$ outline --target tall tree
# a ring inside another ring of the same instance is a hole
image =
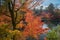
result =
[[[17,22],[17,15],[19,14],[16,12],[21,11],[23,16],[25,12],[23,12],[19,9],[24,8],[25,5],[27,1],[25,2],[24,0],[21,0],[21,1],[19,0],[21,2],[22,5],[19,8],[15,9],[15,5],[16,5],[16,0],[14,0],[12,1],[12,0],[5,0],[7,6],[10,14],[10,16],[9,17],[11,17],[11,20],[12,20],[12,26],[13,26],[13,30],[15,30],[16,29],[16,26],[23,19],[23,17],[21,19],[19,19],[19,21]],[[18,0],[17,0],[18,1]],[[16,15],[15,14],[16,14]]]
[[[24,9],[27,9],[29,5],[33,0],[19,0],[20,2],[19,6],[20,5],[16,10],[15,5],[16,7],[16,1],[18,0],[4,0],[6,4],[6,7],[10,15],[5,15],[11,18],[11,22],[13,27],[13,30],[16,30],[16,26],[19,22],[20,23],[21,20],[25,21],[25,17],[24,16],[25,12]],[[22,13],[22,18],[19,18],[19,21],[17,21],[18,11],[20,12],[20,16]],[[33,5],[31,6],[34,7],[38,4],[40,3],[38,2],[37,2]],[[13,40],[15,40],[15,37],[13,35]],[[41,1],[42,1],[43,0],[41,0]],[[35,4],[36,4],[36,5],[35,6]],[[17,6],[18,6],[18,5],[17,4]],[[7,12],[6,11],[6,13],[7,13]]]
[[[43,6],[40,7],[40,12],[42,12],[43,8]]]
[[[48,11],[52,13],[54,12],[54,8],[55,8],[53,4],[51,3],[48,7]]]
[[[10,15],[7,15],[7,16],[11,17],[11,22],[12,22],[13,30],[15,30],[16,29],[16,26],[21,20],[24,19],[24,14],[25,14],[25,11],[22,11],[28,8],[30,5],[29,4],[31,4],[31,2],[34,2],[34,0],[19,0],[19,1],[18,0],[4,0],[6,5],[5,6],[6,7],[6,10],[9,10]],[[20,14],[22,14],[22,18],[19,19],[19,21],[17,21],[17,15],[18,15],[18,11],[20,11]],[[39,5],[40,2],[35,0],[37,2],[33,5],[30,7],[31,9],[32,7],[34,8],[34,7],[36,7],[37,5]],[[16,2],[17,4],[19,3],[19,5],[16,5]],[[16,7],[16,6],[18,6]],[[41,0],[42,1],[42,0]],[[17,1],[18,1],[18,2]],[[19,5],[20,5],[20,6]],[[19,6],[19,7],[18,7]],[[6,13],[7,13],[7,12]]]

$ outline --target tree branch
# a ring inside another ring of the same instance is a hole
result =
[[[30,9],[40,4],[37,2],[34,4],[32,4],[34,5],[29,8]]]
[[[39,5],[43,3],[45,1],[43,0],[39,1],[38,1],[29,8],[29,9],[34,8]]]
[[[15,9],[15,12],[19,11],[21,7],[22,8],[24,6],[24,2],[16,11]]]
[[[19,22],[23,20],[21,19],[20,19],[16,24],[21,23]]]
[[[17,12],[16,10],[16,13],[15,22],[17,18]]]
[[[12,17],[10,16],[5,14],[5,16]]]
[[[11,16],[13,28],[14,31],[16,28],[16,24],[14,16],[14,12],[12,8],[11,10],[11,5],[12,4],[8,3],[8,8]]]
[[[12,2],[11,0],[12,8],[13,10],[15,6],[15,0]]]

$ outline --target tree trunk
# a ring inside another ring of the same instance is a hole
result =
[[[15,29],[16,25],[14,14],[14,9],[11,9],[11,6],[9,2],[8,4],[8,8],[11,16],[13,28],[14,31],[16,28]]]
[[[16,28],[16,24],[14,14],[14,9],[12,8],[11,10],[11,5],[12,4],[8,3],[8,8],[11,16],[13,28],[13,32]],[[13,35],[13,40],[15,40],[15,37]]]

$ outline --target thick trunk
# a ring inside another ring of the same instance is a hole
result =
[[[16,26],[15,17],[14,16],[14,12],[12,8],[11,10],[11,6],[9,2],[8,4],[8,8],[11,16],[13,28],[13,30],[17,29],[15,28]]]
[[[14,14],[13,8],[12,10],[11,7],[10,3],[8,3],[8,8],[11,16],[13,28],[14,31],[16,28],[16,24]],[[13,40],[15,40],[15,36],[13,36]]]

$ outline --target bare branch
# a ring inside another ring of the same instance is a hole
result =
[[[32,1],[33,3],[33,0],[29,0],[25,2],[29,5]]]
[[[12,17],[10,16],[5,14],[5,16]]]
[[[43,0],[39,1],[38,1],[29,8],[29,9],[34,8],[39,5],[43,3],[45,1]]]
[[[30,9],[40,4],[37,2],[33,5],[33,6],[28,9]]]
[[[17,12],[16,10],[16,13],[15,22],[17,18]]]
[[[20,10],[20,8],[21,8],[25,5],[23,4],[16,10],[14,11],[16,12]]]
[[[16,24],[21,23],[19,22],[23,20],[21,19],[20,19]]]
[[[17,0],[14,0],[12,3],[12,9],[14,9],[15,5],[15,1]]]

